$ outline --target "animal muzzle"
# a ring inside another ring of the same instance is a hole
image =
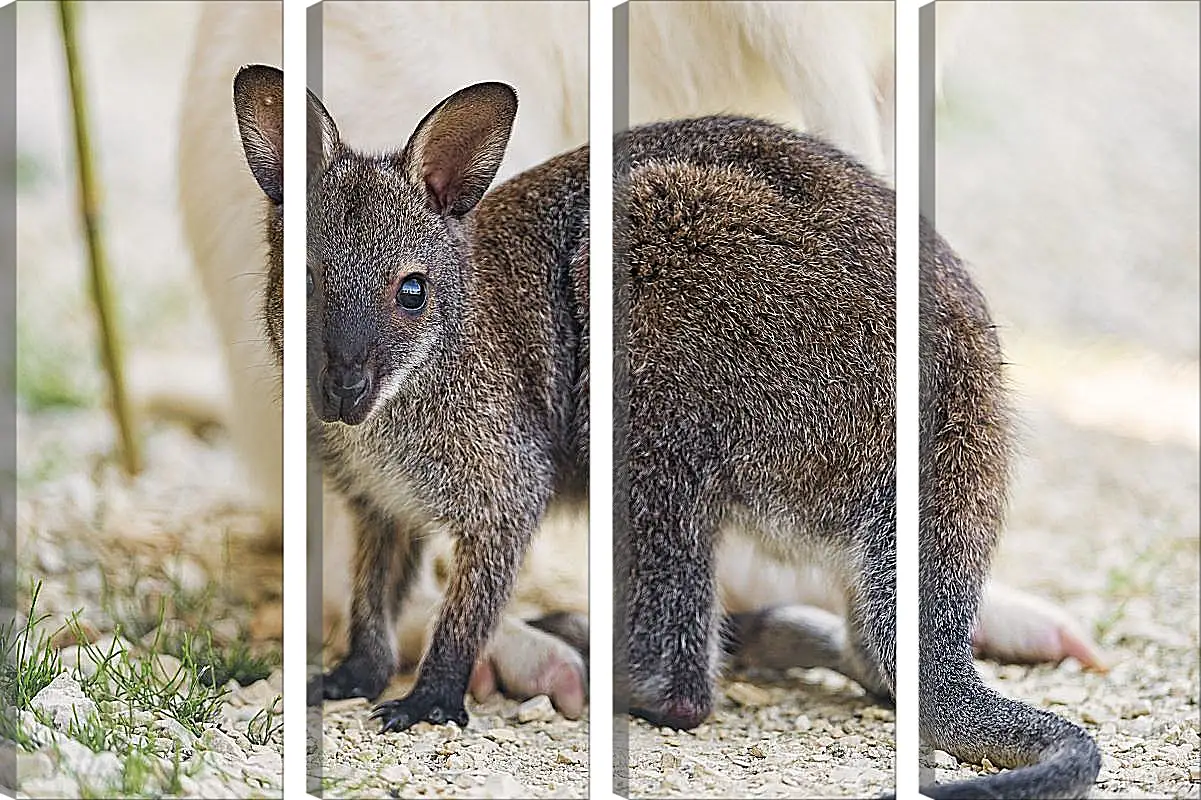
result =
[[[365,419],[370,408],[370,400],[374,382],[370,371],[363,366],[337,366],[331,365],[324,372],[321,379],[322,419],[328,422],[340,421],[351,425],[360,423]]]

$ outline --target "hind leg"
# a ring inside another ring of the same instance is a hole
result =
[[[700,724],[712,711],[719,645],[714,568],[715,522],[705,508],[695,480],[672,480],[679,472],[662,463],[645,470],[630,470],[628,530],[619,530],[619,551],[625,563],[618,565],[619,597],[616,624],[625,644],[619,654],[619,691],[625,689],[630,712],[656,724],[687,730]]]
[[[876,509],[889,509],[874,512],[864,526],[855,555],[856,563],[846,587],[847,620],[849,643],[847,656],[849,670],[871,695],[892,699],[895,690],[896,638],[896,566],[895,503],[877,504]]]
[[[856,681],[870,693],[887,700],[887,691],[883,689],[876,670],[864,668],[864,660],[851,647],[846,624],[843,618],[815,606],[790,605],[728,615],[725,619],[722,632],[724,649],[732,666],[738,669],[751,668],[773,670],[822,667],[836,671]]]

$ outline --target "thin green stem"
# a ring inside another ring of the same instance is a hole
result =
[[[78,52],[75,3],[67,0],[58,1],[74,125],[79,185],[79,204],[90,266],[92,299],[98,316],[103,366],[108,376],[111,406],[121,441],[121,457],[126,473],[134,475],[141,471],[141,453],[135,434],[125,387],[122,350],[116,331],[117,326],[116,311],[112,303],[107,262],[100,229],[100,199],[93,173],[87,109]]]

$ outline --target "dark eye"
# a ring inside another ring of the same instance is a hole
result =
[[[315,283],[312,271],[308,268],[306,285],[307,291],[307,296],[311,298],[315,290]]]
[[[419,311],[425,306],[427,298],[427,291],[425,277],[419,274],[412,274],[405,278],[401,283],[396,295],[396,300],[399,306],[408,311]]]

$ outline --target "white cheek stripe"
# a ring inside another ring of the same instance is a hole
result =
[[[387,377],[381,385],[372,408],[368,414],[368,419],[383,408],[398,395],[406,380],[420,364],[424,363],[432,351],[432,339],[428,337],[421,339],[411,351],[404,363],[391,373]]]

